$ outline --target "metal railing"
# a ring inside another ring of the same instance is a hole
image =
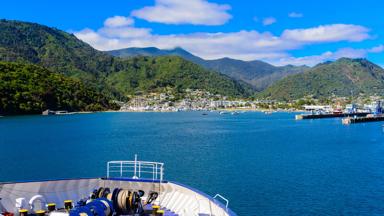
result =
[[[216,194],[213,198],[217,200],[217,196],[218,197],[225,201],[226,202],[225,205],[227,211],[229,203],[229,202],[230,201],[221,195],[220,194]]]
[[[135,161],[109,161],[107,164],[107,178],[114,177],[129,177],[135,179],[147,179],[158,180],[163,181],[164,173],[164,163],[153,162],[143,161],[137,161],[137,155],[135,155]]]

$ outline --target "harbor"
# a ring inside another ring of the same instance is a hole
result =
[[[165,174],[164,179],[181,183],[204,192],[213,198],[218,192],[229,200],[229,208],[239,215],[283,215],[290,210],[311,216],[312,211],[306,207],[310,205],[317,205],[324,214],[331,215],[344,209],[358,213],[365,212],[365,207],[351,208],[348,204],[348,200],[365,201],[371,203],[371,208],[382,208],[381,198],[383,193],[371,193],[383,183],[377,176],[384,171],[383,162],[384,149],[382,147],[384,133],[380,122],[343,126],[340,119],[327,119],[294,121],[295,113],[283,112],[275,112],[270,115],[260,112],[247,112],[236,115],[227,114],[221,115],[216,111],[203,116],[201,112],[99,112],[91,115],[25,116],[1,118],[0,143],[3,155],[0,161],[4,164],[9,163],[9,158],[21,158],[13,161],[13,166],[3,166],[0,175],[3,182],[13,182],[31,180],[40,182],[47,179],[70,179],[81,177],[98,177],[106,175],[106,163],[111,160],[125,160],[137,153],[143,161],[150,160],[165,163]],[[51,200],[51,196],[45,196],[47,202],[55,202],[57,208],[63,207],[63,199],[72,199],[74,203],[81,198],[64,194],[63,198]],[[81,181],[83,190],[87,196],[97,187],[87,188],[86,181]],[[242,188],[247,188],[247,193],[254,195],[238,198]],[[19,187],[10,192],[21,195]],[[311,199],[303,199],[303,194],[311,194]],[[36,155],[40,158],[36,160],[30,159],[30,155]],[[366,149],[374,154],[362,153],[362,149]],[[327,193],[313,193],[313,191],[327,191]],[[276,186],[281,193],[276,197]],[[325,199],[333,201],[323,205]],[[361,173],[366,174],[369,169],[369,174],[362,178]],[[32,196],[18,196],[25,197],[29,201]],[[344,170],[348,170],[348,175],[343,175]],[[280,183],[271,184],[271,179]],[[173,210],[164,203],[163,207]],[[109,186],[113,193],[115,187]],[[141,182],[134,182],[138,187]],[[288,142],[286,134],[290,134]],[[203,159],[198,158],[204,153]],[[350,179],[362,180],[357,182]],[[332,205],[336,202],[341,205]],[[295,190],[289,190],[294,186]]]
[[[305,105],[304,108],[306,111],[310,111],[310,114],[300,114],[295,116],[296,120],[323,119],[330,118],[342,118],[342,124],[346,125],[350,124],[368,122],[384,121],[384,115],[381,101],[376,101],[368,105],[348,104],[343,110],[340,106],[334,107],[327,105],[320,106],[318,105],[314,106],[310,105]]]
[[[351,117],[357,116],[359,117],[363,117],[366,116],[370,113],[363,112],[361,113],[343,113],[337,114],[339,113],[321,114],[304,114],[296,115],[295,118],[297,120],[312,119],[316,119],[333,118]]]

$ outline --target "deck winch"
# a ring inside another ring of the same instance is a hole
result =
[[[104,188],[102,187],[98,189],[93,191],[88,198],[83,199],[77,202],[77,205],[73,209],[69,210],[69,216],[81,216],[85,214],[89,216],[101,216],[124,215],[144,215],[144,210],[143,205],[151,204],[158,196],[158,192],[150,192],[145,202],[142,202],[142,197],[144,196],[145,192],[141,190],[136,191],[132,191],[125,189],[120,188],[116,188],[112,191],[108,188]]]

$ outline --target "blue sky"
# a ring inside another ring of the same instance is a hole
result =
[[[325,0],[321,1],[284,0],[258,0],[252,1],[236,0],[147,0],[77,1],[72,0],[62,1],[35,0],[13,1],[2,1],[0,9],[1,18],[35,22],[54,27],[73,33],[79,38],[100,50],[107,50],[130,47],[140,47],[155,46],[164,49],[168,49],[179,46],[197,55],[207,59],[212,59],[228,57],[246,60],[252,60],[257,59],[266,61],[276,65],[293,64],[299,65],[304,64],[313,65],[323,61],[334,60],[341,57],[364,57],[380,65],[384,65],[384,20],[382,14],[384,3],[378,0],[350,1]]]

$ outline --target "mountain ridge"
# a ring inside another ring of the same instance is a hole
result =
[[[259,60],[247,61],[240,60],[229,58],[228,57],[212,60],[206,60],[194,55],[179,47],[172,49],[159,49],[155,47],[138,48],[134,47],[135,48],[130,48],[108,51],[106,52],[115,56],[128,58],[136,56],[171,56],[176,55],[200,65],[208,69],[220,72],[236,80],[240,80],[253,86],[255,90],[259,91],[263,90],[269,86],[274,82],[283,78],[289,75],[303,72],[309,68],[305,66],[286,66],[278,67]]]
[[[344,97],[350,97],[352,94],[357,95],[363,94],[368,96],[375,95],[380,95],[384,94],[384,69],[366,59],[359,59],[341,58],[336,61],[319,64],[304,73],[289,76],[277,82],[258,95],[258,97],[281,100],[290,100],[299,99],[307,96],[311,96],[317,98],[327,98],[335,96]]]
[[[236,97],[245,97],[253,94],[247,85],[235,81],[226,76],[220,74],[210,70],[203,69],[196,65],[189,64],[186,60],[180,60],[175,56],[170,57],[165,61],[160,61],[162,65],[159,65],[155,58],[141,57],[136,57],[129,60],[118,58],[93,48],[73,35],[60,30],[35,23],[16,21],[9,21],[4,19],[0,21],[0,61],[17,62],[22,63],[35,64],[66,76],[80,80],[86,84],[95,88],[107,95],[120,99],[125,97],[129,94],[133,94],[137,91],[145,92],[158,90],[155,83],[165,84],[154,79],[161,77],[165,80],[172,80],[179,73],[187,74],[188,76],[181,77],[177,87],[170,82],[167,83],[170,87],[184,89],[188,87],[200,88],[204,90],[209,89],[215,93]],[[124,79],[116,79],[116,74],[120,74],[121,76],[130,77],[130,80]],[[170,70],[171,65],[179,70]],[[201,84],[194,82],[196,80],[200,80]],[[221,82],[223,86],[216,85]],[[179,65],[173,65],[176,61]]]

